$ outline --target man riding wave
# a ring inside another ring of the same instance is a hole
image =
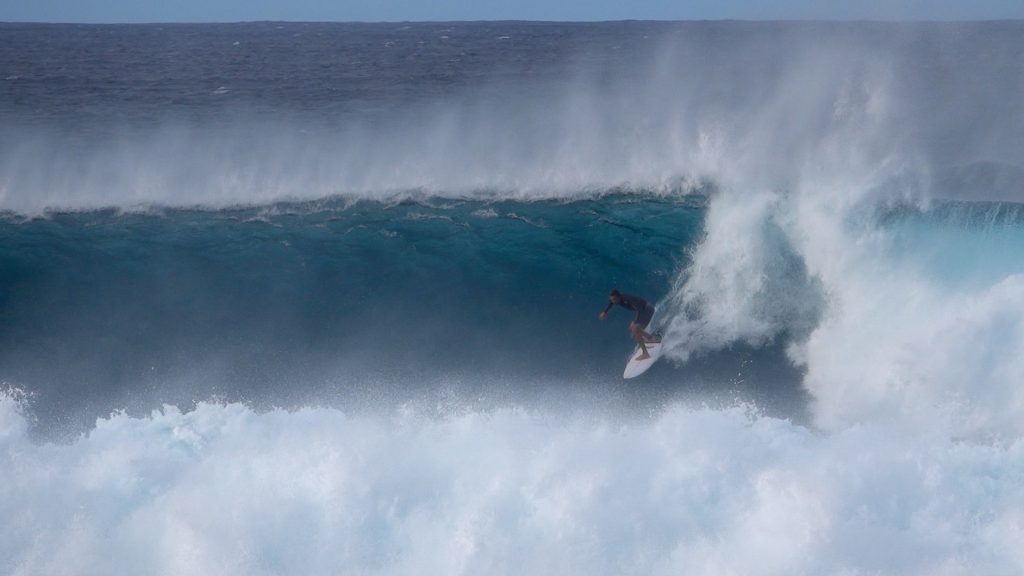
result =
[[[644,299],[637,296],[622,293],[616,289],[612,289],[609,296],[609,302],[606,307],[599,315],[599,319],[603,321],[607,317],[607,313],[613,306],[618,305],[628,310],[637,312],[634,318],[629,325],[629,330],[640,347],[642,352],[635,360],[644,360],[650,358],[646,345],[648,343],[656,343],[661,341],[659,336],[649,334],[645,330],[652,318],[655,311],[655,307]]]

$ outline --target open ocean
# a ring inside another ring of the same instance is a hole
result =
[[[1020,576],[1024,565],[1024,21],[970,23],[799,23],[711,22],[107,25],[0,24],[0,573],[13,575],[508,574]],[[657,303],[654,325],[665,334],[665,358],[637,380],[620,377],[631,348],[625,310],[597,320],[613,286]]]

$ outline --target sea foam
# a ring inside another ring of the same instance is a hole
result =
[[[0,399],[0,517],[0,566],[7,574],[325,574],[336,573],[393,574],[905,574],[1018,574],[1024,567],[1019,541],[1024,533],[1024,444],[970,444],[927,435],[893,436],[878,426],[858,426],[824,436],[782,420],[760,417],[743,408],[720,411],[670,407],[648,420],[561,419],[553,415],[512,409],[427,418],[408,413],[353,417],[331,408],[257,413],[241,405],[202,404],[187,414],[169,406],[141,419],[116,414],[97,422],[96,429],[67,445],[33,445],[16,401]]]

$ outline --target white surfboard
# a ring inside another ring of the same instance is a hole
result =
[[[645,372],[660,358],[662,351],[662,343],[648,343],[646,345],[650,358],[643,360],[635,360],[642,352],[638,345],[631,355],[625,369],[623,376],[626,379],[637,377]]]

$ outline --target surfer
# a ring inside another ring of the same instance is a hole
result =
[[[609,296],[609,302],[606,307],[599,315],[599,319],[603,321],[607,317],[607,313],[613,306],[618,305],[628,310],[635,311],[636,315],[629,325],[629,330],[643,352],[635,360],[642,360],[650,358],[646,344],[660,342],[660,337],[649,334],[645,330],[652,318],[655,311],[654,306],[642,298],[622,293],[616,289],[612,289]]]

